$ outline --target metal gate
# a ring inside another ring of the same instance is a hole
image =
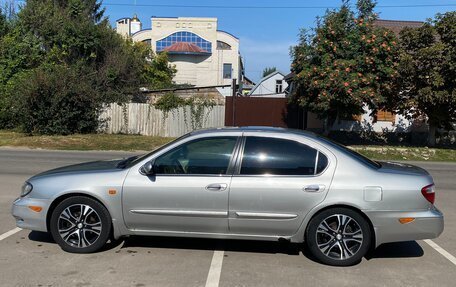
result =
[[[233,103],[233,97],[226,97],[225,110],[225,126],[267,126],[291,128],[302,128],[302,110],[292,104],[288,104],[288,99],[284,98],[272,98],[250,97],[235,97]]]

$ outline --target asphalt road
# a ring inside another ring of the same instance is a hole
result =
[[[70,254],[62,251],[46,233],[33,232],[22,230],[0,241],[0,286],[339,286],[456,286],[456,265],[423,241],[386,244],[378,248],[369,259],[365,259],[358,265],[346,268],[328,267],[315,262],[296,244],[253,241],[190,239],[150,237],[132,237],[107,248],[99,253],[83,255]],[[132,153],[114,152],[65,152],[0,149],[0,234],[13,230],[15,225],[10,213],[11,202],[18,196],[21,184],[31,175],[55,167],[92,160],[125,157]],[[437,188],[436,205],[445,213],[445,232],[433,241],[450,254],[456,256],[456,164],[442,163],[414,163],[427,169],[433,175]]]

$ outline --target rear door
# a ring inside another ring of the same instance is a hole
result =
[[[316,142],[300,137],[282,139],[280,134],[273,134],[251,133],[245,133],[243,150],[240,154],[238,168],[233,177],[231,183],[229,202],[229,228],[231,233],[273,236],[289,236],[296,233],[305,216],[314,206],[323,201],[330,186],[336,163],[334,155]]]

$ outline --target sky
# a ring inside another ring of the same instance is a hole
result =
[[[323,16],[328,7],[339,7],[342,0],[289,0],[285,1],[269,0],[169,0],[103,0],[103,4],[106,9],[105,15],[109,17],[111,24],[115,27],[115,20],[124,17],[131,17],[136,13],[143,24],[143,28],[151,28],[151,16],[184,17],[218,17],[218,28],[237,36],[240,40],[240,50],[245,64],[246,76],[258,82],[265,67],[275,67],[285,73],[289,73],[291,60],[289,54],[290,47],[297,44],[299,31],[303,28],[308,29],[315,27],[315,20],[317,16]],[[377,0],[377,11],[382,19],[401,20],[414,20],[423,21],[439,13],[456,10],[456,0]],[[399,6],[402,5],[434,5],[436,6],[406,7],[384,7],[388,6]],[[178,7],[183,5],[192,6],[218,6],[221,8],[193,7]],[[253,8],[229,8],[225,6],[248,6]],[[272,7],[282,6],[282,8],[259,8],[257,7]],[[356,0],[350,2],[355,5]],[[175,7],[166,7],[162,5],[167,5]]]

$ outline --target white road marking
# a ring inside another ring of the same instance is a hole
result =
[[[434,242],[434,241],[427,239],[428,240],[424,240],[424,241],[443,256],[455,265],[456,265],[456,258],[451,254]]]
[[[224,251],[216,251],[218,250],[214,251],[214,252],[206,283],[205,286],[208,287],[218,287],[219,285],[220,278],[222,266],[224,255]]]
[[[0,241],[1,241],[14,234],[22,230],[21,228],[17,227],[7,232],[0,235]]]

